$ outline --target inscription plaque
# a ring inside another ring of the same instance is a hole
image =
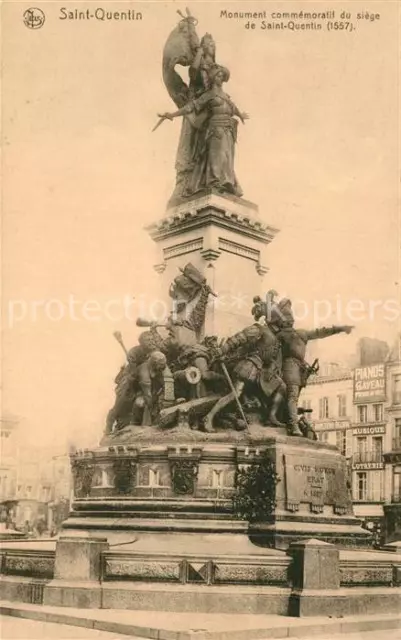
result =
[[[286,454],[284,457],[287,509],[294,511],[294,504],[306,503],[311,505],[311,511],[315,513],[322,513],[324,505],[331,505],[345,507],[349,501],[346,485],[345,463],[335,460],[326,460],[316,456],[302,456],[295,454]]]

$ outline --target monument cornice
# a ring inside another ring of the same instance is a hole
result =
[[[232,198],[210,191],[210,192],[168,209],[165,216],[159,220],[146,227],[153,240],[158,241],[187,232],[203,228],[212,224],[224,229],[235,232],[268,245],[280,230],[259,220],[258,206],[241,198]]]
[[[204,209],[197,212],[189,212],[163,218],[159,221],[152,224],[146,227],[153,240],[158,241],[174,236],[180,235],[186,232],[200,229],[213,224],[223,229],[236,232],[246,237],[256,240],[265,244],[269,244],[280,230],[250,218],[243,218],[231,212],[218,209],[212,206],[209,206]]]

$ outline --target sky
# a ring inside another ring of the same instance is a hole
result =
[[[120,329],[128,346],[133,345],[138,332],[133,319],[110,317],[103,313],[108,301],[157,296],[156,252],[144,226],[162,217],[174,185],[174,161],[180,124],[167,122],[152,134],[158,112],[173,109],[160,75],[163,45],[185,5],[178,2],[108,2],[39,2],[47,18],[41,29],[27,29],[22,17],[29,4],[15,1],[2,3],[2,123],[4,150],[2,160],[2,410],[21,417],[20,434],[35,445],[96,442],[101,436],[106,412],[113,402],[113,380],[125,357],[111,334]],[[352,12],[355,31],[288,31],[246,30],[244,20],[220,18],[220,10],[237,11],[326,10],[325,3],[313,2],[189,2],[200,35],[211,31],[217,44],[217,59],[232,71],[226,90],[251,119],[240,128],[235,167],[246,198],[258,204],[261,219],[281,230],[266,252],[264,263],[269,267],[261,293],[272,288],[304,305],[310,313],[299,321],[300,327],[313,325],[316,300],[335,309],[357,299],[358,310],[376,301],[373,314],[359,311],[355,323],[333,311],[320,324],[344,323],[357,325],[352,335],[327,341],[318,350],[322,360],[345,360],[354,350],[357,339],[365,335],[392,340],[400,326],[392,310],[399,299],[399,25],[397,2],[331,2],[332,8]],[[142,11],[142,21],[60,20],[60,7],[82,11],[100,6],[105,9]],[[356,21],[355,13],[367,7],[381,19]],[[84,305],[101,306],[101,314],[83,312]]]

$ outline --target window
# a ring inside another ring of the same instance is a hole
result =
[[[370,472],[370,488],[368,496],[372,501],[379,501],[383,500],[384,496],[384,475],[383,470],[376,470]]]
[[[25,506],[23,510],[23,520],[24,522],[29,521],[31,520],[32,512],[32,511],[31,507],[27,506]]]
[[[394,472],[394,468],[393,466],[392,488],[392,502],[401,502],[401,474],[397,473]]]
[[[346,441],[346,450],[345,455],[347,459],[351,458],[352,457],[353,447],[353,435],[351,430],[347,429],[346,431],[345,429]]]
[[[160,486],[160,471],[157,469],[150,469],[149,472],[149,486],[154,487]]]
[[[100,468],[96,468],[93,474],[92,479],[92,486],[94,487],[98,487],[102,486],[102,472]]]
[[[367,438],[365,437],[358,437],[357,440],[357,447],[358,453],[364,453],[367,449]]]
[[[336,431],[336,445],[339,450],[340,450],[341,454],[345,456],[347,447],[346,448],[347,443],[346,436],[346,430],[342,430],[340,431]]]
[[[302,403],[302,407],[305,409],[311,409],[311,399],[304,399]]]
[[[357,451],[359,455],[364,454],[367,450],[367,438],[365,437],[358,437],[357,440]]]
[[[373,409],[374,421],[377,422],[382,422],[383,420],[383,405],[381,404],[375,404],[373,405]]]
[[[367,473],[365,472],[360,472],[356,474],[357,478],[357,499],[362,501],[367,499]]]
[[[361,423],[366,423],[367,421],[367,405],[359,405],[358,408],[358,422]]]
[[[317,435],[319,441],[324,442],[328,442],[328,433],[326,432],[318,432]]]
[[[393,376],[393,403],[396,404],[401,404],[401,375],[399,374],[398,374]]]
[[[341,394],[337,396],[338,400],[338,416],[341,417],[346,417],[347,415],[347,405],[346,401],[347,399],[345,394]]]
[[[397,418],[395,419],[394,428],[394,433],[393,446],[397,449],[401,447],[401,418]]]
[[[324,397],[319,399],[319,417],[320,419],[324,419],[329,417],[329,399],[326,397]]]
[[[48,502],[50,499],[50,487],[45,486],[47,487],[42,487],[42,502]]]
[[[218,470],[214,469],[212,472],[212,486],[215,488],[219,488],[223,486],[223,470]]]
[[[372,441],[373,461],[376,462],[381,462],[382,458],[383,448],[383,438],[381,437],[373,437]]]

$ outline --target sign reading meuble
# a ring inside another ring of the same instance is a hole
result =
[[[385,364],[383,363],[376,364],[357,368],[354,371],[354,403],[358,403],[383,402],[386,398],[385,394],[386,390],[386,377]]]

